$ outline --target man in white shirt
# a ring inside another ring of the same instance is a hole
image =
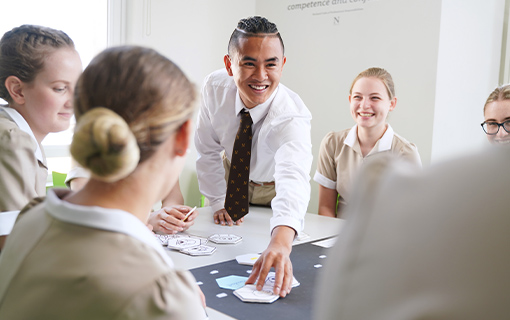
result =
[[[224,58],[226,70],[220,70],[212,73],[206,78],[202,91],[202,104],[198,116],[195,143],[198,152],[197,169],[200,191],[209,201],[214,213],[215,223],[234,225],[233,221],[224,208],[226,189],[225,172],[221,152],[227,165],[231,159],[234,142],[242,110],[248,110],[253,121],[252,128],[253,134],[251,150],[250,185],[256,187],[275,186],[275,196],[270,203],[273,210],[273,216],[270,223],[272,237],[269,245],[255,265],[247,283],[253,283],[260,274],[257,289],[261,290],[265,277],[272,266],[277,273],[274,293],[283,297],[290,292],[292,277],[292,266],[289,258],[293,239],[303,229],[304,219],[310,196],[309,174],[312,161],[310,129],[311,114],[297,94],[293,92],[279,82],[285,62],[283,43],[275,25],[263,17],[251,17],[240,20],[230,39],[228,53]],[[250,203],[261,203],[253,191]],[[242,218],[235,223],[240,225]]]

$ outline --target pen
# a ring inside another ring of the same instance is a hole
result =
[[[190,210],[186,215],[182,221],[185,222],[187,219],[194,211],[197,207],[196,206]]]

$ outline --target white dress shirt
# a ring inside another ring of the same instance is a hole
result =
[[[253,121],[253,134],[250,170],[250,180],[256,182],[268,182],[275,181],[276,196],[272,201],[273,217],[270,224],[272,229],[279,225],[287,225],[300,233],[304,225],[304,219],[310,196],[309,174],[312,161],[310,128],[311,114],[298,95],[280,83],[272,96],[264,103],[248,110]],[[198,152],[197,167],[197,174],[201,193],[208,198],[214,212],[224,207],[226,189],[225,172],[220,154],[223,150],[230,161],[236,133],[239,125],[239,112],[246,107],[241,100],[234,79],[223,69],[214,72],[206,77],[202,91],[201,107],[198,116],[195,138],[195,144]]]

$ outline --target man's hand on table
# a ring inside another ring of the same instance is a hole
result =
[[[290,260],[290,254],[292,249],[292,245],[295,235],[294,229],[286,226],[277,226],[273,231],[270,242],[266,250],[261,255],[254,265],[252,272],[245,284],[254,284],[258,277],[258,280],[256,284],[257,290],[261,290],[265,282],[267,276],[272,266],[275,270],[275,281],[273,293],[282,297],[284,297],[290,293],[293,279],[293,273],[292,264]]]
[[[224,208],[215,212],[213,218],[214,216],[214,223],[217,224],[232,226],[235,224],[236,225],[240,225],[244,222],[244,217],[241,218],[235,222],[232,219],[225,209]]]

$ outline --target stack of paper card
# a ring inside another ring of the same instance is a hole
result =
[[[275,301],[279,298],[279,295],[274,295],[273,292],[275,280],[275,272],[270,272],[267,276],[265,282],[261,291],[256,290],[256,284],[250,284],[238,289],[233,292],[240,300],[244,302],[267,303],[271,303]],[[292,287],[300,286],[300,283],[293,277]]]
[[[207,245],[200,245],[200,246],[183,249],[180,250],[181,253],[184,253],[193,256],[195,256],[210,255],[216,251],[216,247],[211,246]]]
[[[157,239],[164,245],[171,249],[176,250],[182,253],[195,256],[202,255],[210,255],[216,251],[216,247],[205,245],[208,243],[208,239],[194,236],[181,234],[169,235],[162,235],[156,234]]]
[[[266,278],[266,280],[264,286],[270,286],[272,291],[274,286],[275,280],[275,272],[269,272]],[[296,287],[300,285],[300,282],[297,281],[295,277],[293,277],[293,280],[291,286],[292,288]]]
[[[242,239],[242,237],[237,235],[231,234],[214,234],[208,237],[208,239],[212,242],[219,244],[234,244],[240,242]]]
[[[243,287],[234,291],[233,294],[238,297],[241,301],[245,302],[264,303],[271,303],[275,301],[279,298],[279,295],[274,295],[271,288],[267,288],[265,285],[261,291],[257,290],[255,285],[251,284]]]

